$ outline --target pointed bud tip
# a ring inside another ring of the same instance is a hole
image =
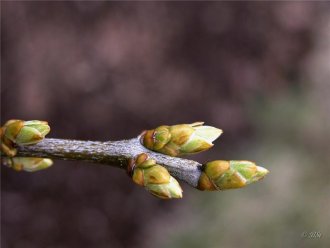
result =
[[[254,174],[251,178],[247,178],[248,180],[247,179],[247,184],[250,184],[258,181],[262,179],[268,174],[269,174],[269,170],[268,170],[265,168],[260,166],[256,166],[256,169]]]
[[[202,138],[209,143],[212,144],[212,142],[216,140],[223,132],[222,130],[211,126],[197,126],[199,127],[195,127],[195,134],[201,138]]]
[[[183,198],[183,196],[182,191],[179,191],[174,194],[172,194],[172,198],[175,199],[179,199]]]
[[[268,174],[269,174],[270,171],[267,169],[263,167],[259,166],[257,166],[257,175],[261,177],[262,178]]]
[[[182,189],[176,179],[171,176],[169,182],[164,184],[146,184],[145,186],[148,191],[155,196],[162,199],[177,199],[182,198]]]
[[[171,193],[171,198],[178,198],[178,199],[183,197],[183,191],[179,183],[175,178],[171,177],[170,182],[172,186],[170,191]]]
[[[214,128],[214,132],[213,130],[214,134],[214,137],[212,141],[212,142],[218,138],[220,137],[223,132],[222,129]]]

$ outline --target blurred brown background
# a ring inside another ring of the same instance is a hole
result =
[[[99,140],[112,140],[135,137],[141,130],[164,124],[188,123],[202,120],[209,124],[223,129],[224,133],[211,151],[192,157],[201,162],[216,159],[252,159],[272,172],[265,180],[240,190],[211,193],[201,192],[184,185],[184,198],[179,201],[164,201],[156,199],[132,183],[122,170],[79,162],[56,161],[51,169],[36,173],[17,173],[5,167],[1,168],[1,247],[25,248],[44,247],[51,248],[84,247],[191,247],[330,247],[330,149],[329,135],[330,131],[330,4],[326,2],[276,2],[271,3],[251,2],[55,2],[1,2],[1,123],[12,118],[48,120],[53,130],[48,137]],[[318,232],[323,235],[319,238],[303,237],[305,233]]]

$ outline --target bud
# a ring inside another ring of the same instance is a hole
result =
[[[14,157],[12,158],[3,158],[3,161],[5,165],[17,171],[21,171],[23,170],[29,172],[33,172],[45,169],[50,167],[53,163],[51,159],[44,158],[24,157]]]
[[[160,198],[162,199],[181,198],[182,198],[182,190],[178,182],[175,178],[171,177],[167,185],[165,187],[164,184],[150,184],[148,187],[148,191],[155,196]]]
[[[16,156],[17,150],[15,148],[15,144],[22,145],[28,145],[35,144],[39,142],[49,133],[50,129],[47,122],[34,120],[32,121],[13,120],[9,120],[2,126],[0,131],[1,141],[1,152],[5,154],[10,157]]]
[[[8,121],[5,125],[0,128],[1,147],[1,155],[2,153],[10,157],[12,157],[16,155],[17,151],[18,150],[14,148],[14,143],[8,139],[5,135],[5,130],[6,124],[10,123],[11,121]],[[11,120],[13,121],[15,120]]]
[[[257,181],[261,179],[270,172],[263,167],[257,166],[253,162],[247,161],[232,161],[216,160],[203,165],[203,170],[199,180],[198,189],[211,191],[220,190],[240,188]]]
[[[34,120],[30,121],[14,120],[12,120],[7,122],[4,126],[5,130],[4,131],[4,136],[11,141],[16,144],[21,145],[28,145],[35,144],[39,142],[49,133],[50,129],[50,128],[47,122],[43,121]]]
[[[13,143],[11,141],[4,139],[6,138],[1,138],[1,155],[2,153],[4,154],[8,156],[8,157],[12,157],[16,155],[18,150],[13,147]]]
[[[141,143],[147,148],[154,151],[168,155],[173,156],[179,156],[201,152],[207,150],[213,146],[212,142],[220,136],[222,132],[222,130],[209,126],[203,126],[204,122],[197,122],[190,124],[184,124],[169,126],[161,126],[156,128],[156,129],[144,131],[141,136]]]
[[[8,158],[3,158],[4,164],[12,168],[17,171],[21,171],[22,170],[32,172],[44,169],[50,167],[53,163],[51,159],[42,158],[26,157],[13,157],[17,154],[17,150],[15,147],[16,144],[21,145],[28,145],[35,144],[39,142],[49,133],[50,129],[47,122],[34,120],[35,121],[9,120],[2,126],[0,130],[1,142],[1,152],[8,156]]]
[[[128,167],[128,172],[134,182],[139,185],[144,187],[153,195],[163,199],[182,198],[182,190],[177,180],[170,175],[166,168],[160,165],[158,165],[154,159],[150,159],[148,155],[144,153],[137,156],[134,160],[130,160]]]

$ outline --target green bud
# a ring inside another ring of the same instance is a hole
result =
[[[34,121],[29,121],[13,120],[15,121],[8,122],[4,125],[5,129],[4,136],[11,141],[16,144],[21,145],[28,145],[35,144],[39,142],[49,133],[50,129],[50,128],[47,122],[43,121],[33,120]]]
[[[217,160],[205,164],[203,167],[203,170],[199,180],[198,188],[201,190],[206,190],[210,191],[240,188],[257,181],[261,179],[270,172],[263,167],[257,166],[253,162],[247,161],[229,161]]]
[[[168,184],[149,184],[147,190],[153,195],[162,199],[181,198],[182,198],[182,190],[177,180],[172,177],[171,177]]]
[[[1,152],[5,154],[10,157],[14,157],[17,153],[17,148],[16,150],[15,145],[28,145],[35,144],[39,142],[49,133],[50,129],[47,122],[35,120],[31,121],[13,120],[9,120],[2,126],[0,130],[1,142]]]
[[[5,165],[17,171],[21,171],[23,170],[29,172],[33,172],[49,168],[53,163],[51,159],[44,158],[24,157],[15,157],[11,158],[3,158],[3,161]]]
[[[6,154],[7,158],[6,157],[2,159],[4,164],[18,171],[22,170],[32,172],[44,169],[50,167],[53,163],[51,159],[42,158],[26,157],[13,157],[17,154],[17,150],[14,145],[28,145],[35,144],[39,142],[49,133],[50,129],[47,122],[35,120],[31,121],[13,120],[9,120],[2,126],[0,130],[1,142],[1,153]]]
[[[144,183],[145,185],[154,184],[167,184],[169,181],[171,176],[170,175],[166,169],[162,166],[156,164],[150,168],[144,169]]]
[[[171,126],[161,126],[156,128],[156,129],[144,131],[141,136],[141,143],[148,149],[168,155],[173,156],[179,156],[201,152],[207,150],[213,146],[212,142],[220,136],[222,132],[222,130],[209,126],[203,126],[204,122],[197,122],[190,124],[183,124]]]
[[[135,159],[131,160],[128,166],[128,172],[134,182],[139,185],[142,186],[152,194],[160,198],[165,199],[178,198],[182,198],[182,190],[179,184],[176,179],[171,176],[167,170],[163,166],[156,164],[155,160],[149,158],[147,154],[143,153],[138,155]]]

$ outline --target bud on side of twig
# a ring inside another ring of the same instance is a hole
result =
[[[17,171],[21,171],[23,170],[29,172],[33,172],[49,168],[53,163],[51,159],[44,158],[24,157],[15,157],[11,158],[3,158],[3,163],[7,166]]]
[[[5,129],[4,136],[10,140],[14,143],[20,145],[28,145],[35,144],[39,142],[49,133],[50,129],[50,128],[47,122],[43,121],[34,120],[30,121],[14,120],[15,121],[10,121],[5,124]]]
[[[44,158],[26,157],[13,157],[17,154],[17,150],[14,145],[30,145],[35,144],[39,142],[44,139],[45,135],[49,134],[50,128],[47,122],[35,120],[31,121],[13,120],[8,120],[1,128],[1,153],[4,153],[7,157],[2,158],[3,163],[17,171],[25,170],[24,171],[32,172],[44,169],[50,167],[53,163],[51,159]]]
[[[146,153],[142,153],[134,159],[130,161],[128,168],[128,172],[134,182],[139,185],[142,186],[152,194],[157,197],[164,199],[178,198],[182,198],[182,190],[177,180],[170,175],[166,168],[160,165],[158,165],[154,159],[150,159]]]
[[[4,134],[5,134],[5,125],[0,128],[1,147],[1,153],[2,153],[10,157],[12,157],[16,155],[17,151],[18,150],[14,148],[14,143],[7,138],[6,137]]]
[[[200,177],[198,187],[201,190],[206,190],[210,191],[230,189],[240,188],[257,181],[261,179],[270,172],[263,167],[257,166],[253,162],[247,161],[232,161],[216,160],[203,165],[203,171]]]
[[[173,156],[179,156],[197,153],[207,150],[213,146],[212,142],[220,136],[222,132],[222,130],[209,126],[203,126],[204,122],[198,122],[190,124],[182,124],[170,126],[161,126],[156,128],[156,129],[144,131],[141,136],[141,143],[147,148],[154,151],[168,155]]]
[[[8,120],[1,128],[1,152],[5,154],[10,157],[16,156],[17,150],[14,145],[30,145],[35,144],[41,141],[49,132],[50,128],[47,122],[35,120],[31,121],[13,120]]]

